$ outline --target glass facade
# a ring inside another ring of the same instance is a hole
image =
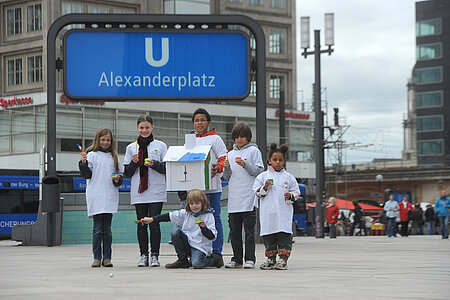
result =
[[[137,111],[125,109],[83,106],[58,106],[56,116],[57,152],[74,153],[78,152],[77,144],[81,145],[84,150],[89,146],[98,128],[103,126],[111,128],[114,135],[115,146],[119,154],[123,155],[128,144],[136,140],[137,136],[136,121],[139,115],[146,113],[152,116],[155,127],[153,133],[156,139],[163,140],[168,146],[183,145],[186,132],[190,133],[194,130],[190,113],[176,113],[156,111]],[[46,105],[35,106],[3,111],[0,115],[0,155],[12,155],[22,153],[36,153],[46,142]],[[289,155],[289,161],[313,162],[313,123],[286,119],[286,143],[290,146]],[[254,118],[249,118],[230,116],[211,115],[212,120],[210,128],[215,128],[227,146],[232,147],[231,131],[235,123],[239,121],[248,123],[252,130],[253,136],[252,142],[256,143],[256,122]],[[267,143],[279,142],[279,121],[275,119],[267,119]]]
[[[442,115],[439,115],[435,116],[428,116],[418,117],[417,120],[417,132],[432,131],[441,131],[443,128],[443,117]]]
[[[424,155],[422,156],[429,155],[442,155],[443,153],[443,140],[419,140],[418,143],[418,155]]]
[[[441,43],[437,43],[435,44],[419,45],[417,46],[416,55],[416,59],[419,60],[433,59],[437,59],[442,57],[442,45]]]
[[[436,35],[441,34],[441,19],[434,19],[432,20],[428,20],[416,22],[416,36],[419,37],[431,35]]]
[[[442,75],[443,71],[443,67],[434,67],[430,68],[426,68],[416,69],[415,72],[415,83],[418,84],[426,84],[439,83],[443,81]]]
[[[416,108],[441,107],[443,103],[443,92],[441,91],[431,91],[429,92],[425,92],[417,93],[416,96]]]

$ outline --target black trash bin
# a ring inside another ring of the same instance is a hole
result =
[[[42,180],[42,212],[49,212],[53,213],[60,212],[60,197],[59,180],[58,176],[54,175],[47,175]]]

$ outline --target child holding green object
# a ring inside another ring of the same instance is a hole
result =
[[[261,153],[256,144],[250,143],[252,136],[251,128],[245,123],[239,122],[234,125],[231,133],[234,144],[233,150],[228,153],[228,159],[225,160],[222,180],[229,180],[228,191],[228,211],[231,243],[233,251],[233,256],[228,264],[225,265],[226,268],[241,268],[254,269],[256,260],[255,253],[255,240],[256,208],[256,198],[252,189],[256,176],[264,171],[264,166]],[[245,257],[243,249],[242,231],[243,227],[245,234]]]
[[[286,154],[289,148],[287,145],[283,144],[278,148],[276,143],[272,143],[269,148],[268,161],[268,169],[264,172],[258,175],[254,182],[253,189],[260,201],[259,211],[260,215],[260,235],[263,239],[266,250],[264,255],[268,258],[259,268],[266,270],[272,269],[283,270],[287,269],[287,261],[291,253],[292,247],[292,233],[293,204],[297,199],[300,194],[299,187],[295,177],[284,169],[284,165],[286,158]],[[277,254],[280,259],[276,262]]]
[[[223,265],[223,261],[221,256],[217,254],[211,253],[212,245],[212,241],[216,239],[217,235],[217,231],[215,227],[215,220],[213,215],[209,208],[209,201],[205,194],[200,190],[194,189],[189,192],[187,196],[185,208],[180,210],[152,217],[146,217],[141,219],[142,224],[149,224],[155,222],[170,222],[175,225],[179,226],[171,232],[172,243],[175,248],[178,258],[174,263],[168,264],[164,267],[172,269],[177,268],[190,268],[188,257],[192,258],[192,267],[198,269],[204,268],[208,266],[214,266],[219,267]]]

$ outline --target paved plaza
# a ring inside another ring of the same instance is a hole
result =
[[[161,299],[330,299],[450,299],[450,240],[444,240],[437,236],[417,236],[390,238],[382,236],[349,237],[317,239],[313,237],[296,237],[288,271],[265,270],[224,269],[209,268],[201,270],[187,269],[170,270],[163,268],[140,268],[136,266],[139,257],[138,244],[113,244],[113,268],[91,268],[92,258],[91,245],[65,245],[53,247],[31,246],[19,246],[19,243],[8,240],[0,241],[0,299],[50,299],[142,299],[146,300]],[[160,260],[162,265],[176,260],[173,246],[162,243]],[[257,267],[264,259],[264,246],[257,243]],[[224,259],[227,263],[231,257],[231,244],[224,244]]]

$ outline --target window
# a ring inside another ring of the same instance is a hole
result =
[[[270,81],[269,90],[270,98],[275,99],[279,99],[280,97],[280,91],[283,87],[284,89],[284,78],[283,76],[275,75],[271,75],[270,77]]]
[[[74,13],[82,13],[82,6],[81,4],[73,3],[69,3],[65,2],[63,3],[62,4],[62,15]],[[82,28],[81,24],[77,24],[75,25],[69,25],[65,27],[64,28],[64,29],[69,30],[73,28]]]
[[[284,0],[270,0],[270,7],[277,8],[284,8]]]
[[[276,54],[280,54],[284,53],[284,41],[285,39],[283,30],[278,30],[272,29],[270,30],[269,43],[269,52],[272,53]]]
[[[418,117],[417,120],[417,132],[439,131],[443,129],[443,118],[442,114],[437,116],[428,116]]]
[[[22,84],[22,58],[18,58],[16,59],[12,59],[7,61],[8,69],[8,84],[9,86],[20,85]]]
[[[418,60],[435,59],[440,58],[442,57],[441,52],[442,54],[442,44],[438,43],[437,44],[419,45],[417,46],[416,55],[416,59]]]
[[[250,0],[249,4],[255,5],[264,6],[264,0]]]
[[[416,36],[418,37],[432,35],[437,35],[441,34],[441,20],[439,19],[436,19],[432,20],[420,21],[416,23]]]
[[[116,14],[130,14],[134,13],[134,11],[130,9],[115,9],[112,11]]]
[[[242,3],[242,0],[227,0],[230,2]]]
[[[27,6],[27,31],[29,32],[39,30],[43,29],[42,28],[42,13],[41,4],[37,4],[33,5]]]
[[[73,13],[82,13],[82,6],[81,4],[71,3],[63,3],[62,6],[62,13],[63,15]]]
[[[13,35],[22,33],[22,8],[18,7],[20,8],[16,8],[7,10],[7,35]]]
[[[254,36],[252,35],[251,34],[249,39],[250,49],[255,50],[256,50],[256,40]]]
[[[36,56],[31,56],[27,58],[27,67],[28,79],[28,83],[38,82],[42,82],[42,57],[43,56],[40,55]]]
[[[106,7],[98,7],[89,5],[88,8],[88,13],[98,13],[103,14],[108,13],[108,8]]]
[[[442,82],[442,67],[435,67],[431,68],[427,68],[419,69],[415,70],[415,80],[416,84],[425,84],[438,83]]]
[[[441,91],[432,91],[434,92],[429,92],[417,93],[416,96],[416,108],[438,107],[442,106],[443,92]]]
[[[249,96],[255,97],[256,95],[256,82],[255,75],[253,72],[251,75],[250,87],[250,91]]]
[[[443,153],[443,140],[424,140],[420,141],[419,139],[418,144],[418,155],[442,155]]]

